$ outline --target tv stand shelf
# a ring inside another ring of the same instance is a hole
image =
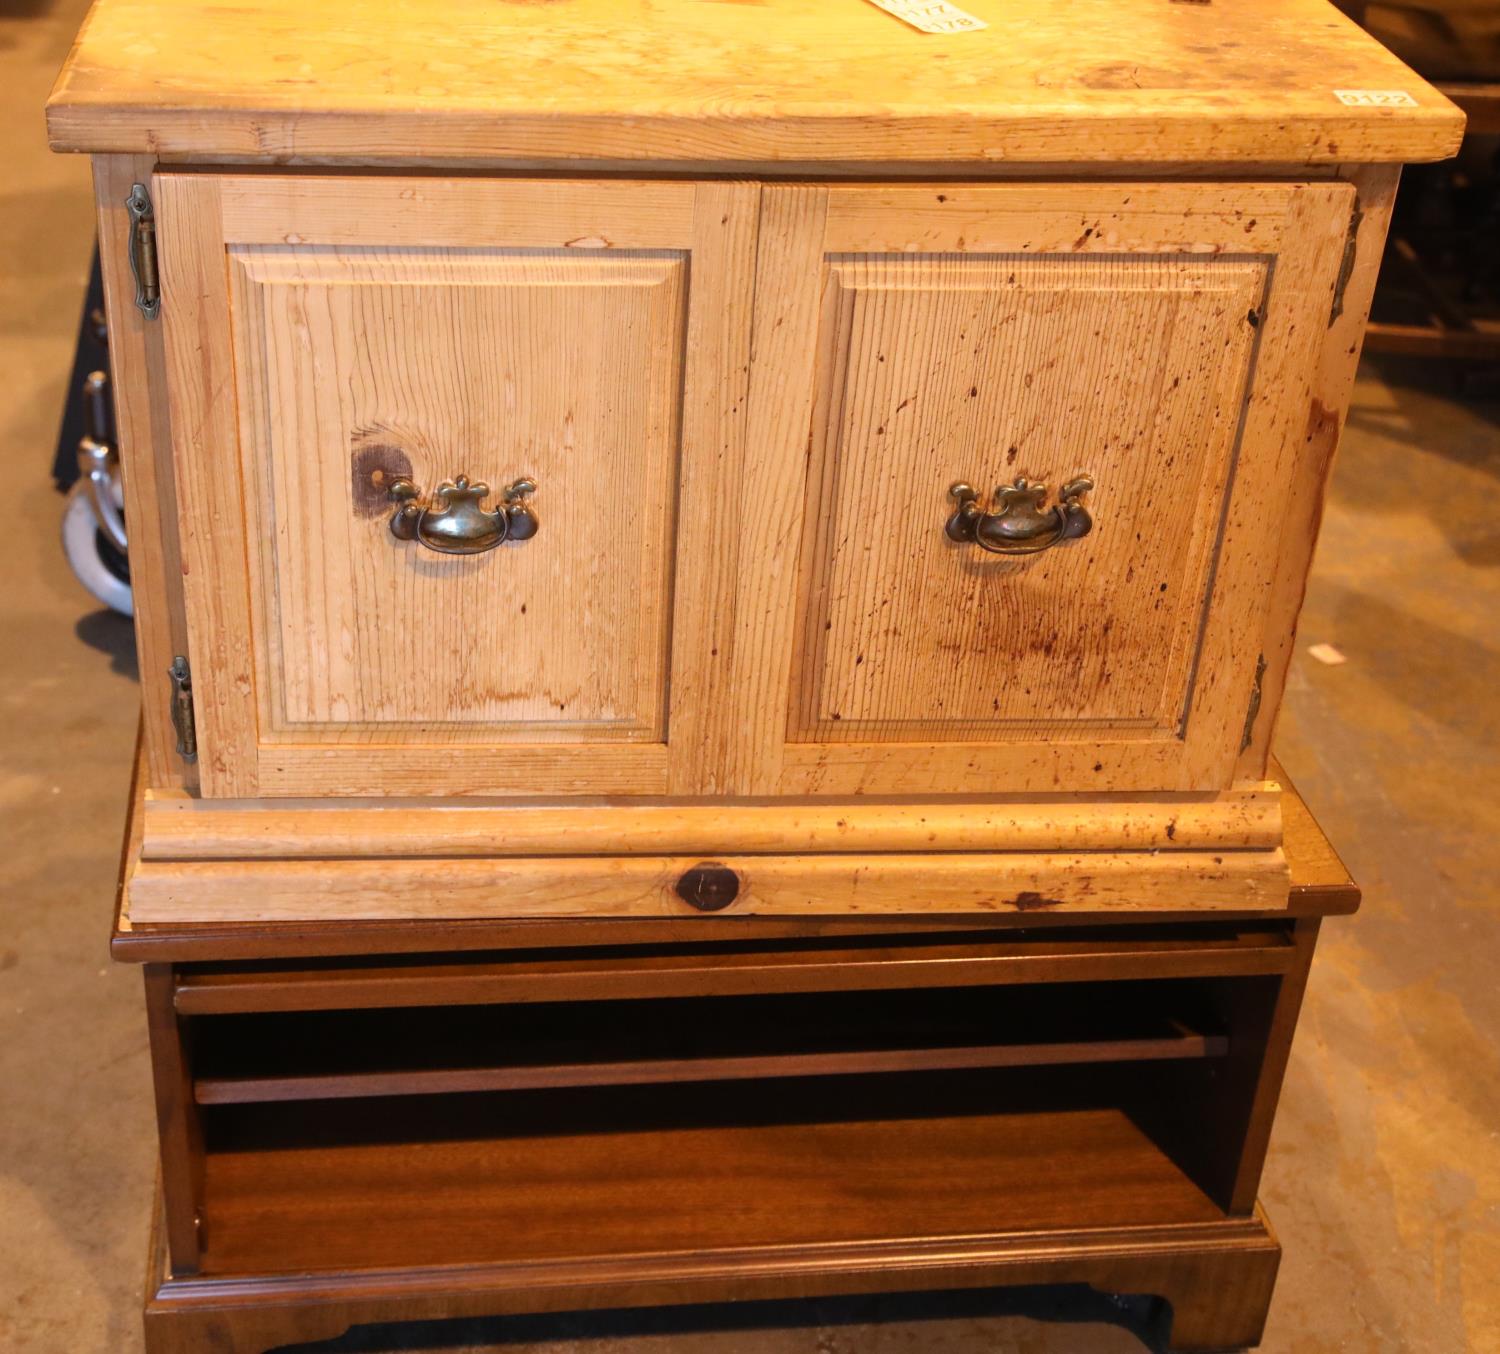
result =
[[[344,930],[342,951],[323,927],[261,925],[226,955],[216,927],[116,925],[115,951],[144,964],[162,1140],[162,1195],[145,1307],[150,1354],[214,1349],[249,1354],[375,1321],[1060,1282],[1168,1302],[1173,1349],[1238,1348],[1258,1340],[1281,1252],[1254,1197],[1320,915],[1353,910],[1359,894],[1292,790],[1286,813],[1293,893],[1287,916],[1196,919],[1160,912],[1130,923],[824,919],[799,937],[777,922],[545,923],[476,922],[471,947],[458,924]]]

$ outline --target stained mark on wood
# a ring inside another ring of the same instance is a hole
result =
[[[364,518],[378,517],[391,511],[391,504],[387,494],[388,486],[396,479],[413,479],[412,462],[400,448],[389,443],[369,442],[356,445],[351,456],[351,501],[355,515]]]
[[[1022,891],[1011,901],[1011,905],[1018,911],[1027,912],[1037,910],[1042,910],[1063,905],[1064,900],[1057,898],[1049,898],[1036,891]]]
[[[1305,432],[1305,442],[1316,445],[1320,453],[1330,452],[1337,440],[1340,424],[1338,411],[1327,407],[1322,401],[1315,397],[1311,400]]]
[[[1362,207],[1357,197],[1351,214],[1347,237],[1335,286],[1328,324],[1331,329],[1343,313],[1346,291],[1354,270],[1357,256],[1358,234],[1363,215]]]

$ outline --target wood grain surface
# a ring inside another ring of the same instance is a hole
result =
[[[665,792],[670,757],[696,767],[702,760],[685,718],[668,746],[667,693],[702,689],[714,661],[716,552],[701,538],[707,504],[734,500],[693,470],[726,462],[738,474],[743,408],[730,383],[744,377],[758,189],[731,184],[157,175],[175,449],[203,787],[208,796],[288,792],[343,794]],[[383,486],[405,476],[427,491],[462,474],[499,490],[523,475],[536,481],[537,536],[475,557],[444,557],[392,538]],[[668,636],[674,577],[679,615]]]
[[[1039,801],[780,803],[627,803],[607,801],[478,804],[460,800],[419,800],[372,806],[341,800],[204,800],[182,794],[147,792],[142,807],[144,860],[541,855],[932,851],[1102,849],[1167,850],[1273,848],[1282,840],[1280,783],[1271,782],[1208,796],[1105,799],[1079,795]]]
[[[157,153],[165,159],[444,161],[506,158],[740,165],[783,161],[991,163],[1142,160],[1275,161],[1298,164],[1441,158],[1457,146],[1463,117],[1454,106],[1323,0],[1225,0],[1201,7],[1156,0],[1077,0],[1063,8],[1033,0],[973,0],[965,7],[989,23],[982,31],[945,36],[924,35],[862,0],[707,3],[702,0],[574,0],[565,6],[490,0],[449,0],[439,7],[370,0],[353,9],[338,0],[259,0],[234,8],[182,5],[166,0],[99,0],[51,96],[48,131],[56,149]],[[1407,107],[1349,107],[1335,90],[1397,91],[1411,99]]]
[[[359,1324],[600,1308],[614,1310],[675,1304],[1045,1284],[1087,1284],[1104,1293],[1160,1295],[1172,1310],[1172,1349],[1245,1349],[1260,1341],[1281,1250],[1260,1210],[1252,1216],[1199,1224],[1165,1224],[952,1237],[894,1236],[875,1242],[777,1246],[706,1254],[648,1252],[618,1259],[434,1267],[369,1273],[176,1277],[167,1269],[160,1231],[155,1229],[147,1262],[146,1343],[148,1354],[257,1354],[292,1343],[328,1340]]]
[[[1254,778],[1264,774],[1298,631],[1298,622],[1343,424],[1348,408],[1399,179],[1398,166],[1365,166],[1349,170],[1349,180],[1357,195],[1350,227],[1350,245],[1339,308],[1324,333],[1316,370],[1308,389],[1301,450],[1284,485],[1277,567],[1265,611],[1265,624],[1260,649],[1268,662],[1262,683],[1267,717],[1257,721],[1238,765],[1238,774]]]
[[[830,261],[825,283],[828,419],[814,429],[811,545],[789,736],[795,742],[981,742],[1024,734],[1049,740],[1126,733],[1177,737],[1188,692],[1256,333],[1247,320],[1266,287],[1264,259],[1197,262],[1192,255],[1155,260],[994,256],[911,260],[887,255]],[[1024,475],[1058,489],[1080,472],[1093,479],[1094,538],[1029,559],[996,559],[950,541],[939,531],[956,480],[972,481],[988,507],[994,486]],[[926,531],[912,520],[926,507]]]
[[[145,777],[151,786],[197,789],[197,769],[177,756],[170,683],[164,677],[175,656],[188,653],[187,624],[180,581],[181,567],[162,327],[146,320],[135,304],[135,284],[129,261],[130,222],[125,203],[135,183],[148,184],[155,161],[149,156],[101,156],[94,158],[93,171],[116,438],[124,494],[138,668],[142,675],[142,736],[146,752]]]
[[[294,1106],[239,1109],[241,1143],[223,1142],[207,1158],[204,1275],[488,1263],[636,1253],[647,1248],[706,1257],[718,1249],[884,1238],[895,1220],[911,1234],[954,1235],[1044,1231],[1069,1226],[1209,1222],[1224,1216],[1122,1112],[1109,1109],[1057,1113],[921,1115],[822,1123],[750,1124],[630,1132],[536,1123],[531,1132],[515,1110],[503,1136],[455,1135],[448,1140],[297,1147]],[[817,1163],[860,1162],[861,1189],[850,1188],[843,1174]],[[259,1148],[267,1130],[286,1141],[281,1151]]]
[[[261,646],[259,730],[264,742],[522,742],[665,741],[668,600],[687,283],[686,257],[607,251],[366,247],[350,255],[323,247],[236,245],[229,250],[250,538],[265,542],[251,576],[252,627]],[[475,556],[442,556],[392,538],[384,487],[404,474],[428,494],[461,476],[490,487],[489,508],[517,478],[534,480],[538,536]]]
[[[244,1104],[432,1094],[461,1094],[600,1086],[645,1086],[705,1082],[967,1070],[1222,1058],[1228,1047],[1227,1036],[1186,1032],[1173,1036],[940,1047],[708,1057],[643,1059],[625,1061],[297,1074],[198,1077],[192,1092],[198,1105]]]
[[[1354,194],[1347,184],[949,184],[804,187],[766,185],[764,212],[798,213],[803,236],[823,225],[820,265],[783,275],[767,320],[818,312],[819,336],[758,355],[750,419],[761,418],[757,389],[778,408],[810,408],[807,456],[793,425],[774,426],[765,451],[802,492],[781,492],[780,530],[741,543],[735,608],[748,617],[799,616],[791,632],[766,622],[731,657],[737,690],[786,694],[785,726],[727,703],[716,708],[723,744],[738,736],[749,792],[846,795],[1080,790],[1207,790],[1229,786],[1244,734],[1280,534],[1280,494],[1301,449],[1307,394],[1347,237]],[[1057,486],[1080,472],[1094,476],[1092,534],[1042,555],[1000,560],[944,538],[951,483],[966,479],[984,492],[1021,474]]]
[[[127,824],[121,888],[111,949],[118,958],[145,961],[231,960],[358,953],[375,955],[506,948],[524,951],[561,945],[665,944],[791,940],[828,942],[840,938],[930,934],[942,936],[975,928],[1022,929],[1036,924],[1038,913],[1021,911],[971,913],[967,915],[869,913],[840,916],[711,915],[638,917],[524,918],[498,916],[465,919],[408,917],[363,922],[353,931],[343,919],[264,922],[248,926],[236,922],[190,921],[181,916],[150,923],[132,916],[130,886],[139,868],[144,777],[139,774]],[[1293,787],[1283,790],[1285,852],[1291,876],[1287,916],[1350,914],[1359,907],[1360,891]],[[1161,898],[1154,912],[1115,912],[1113,921],[1153,923],[1174,915],[1203,917],[1178,895]],[[1066,927],[1089,924],[1088,912],[1048,911],[1046,922]]]
[[[665,945],[561,951],[540,956],[524,951],[486,955],[406,956],[383,962],[351,955],[342,962],[194,962],[175,971],[175,1007],[181,1016],[251,1013],[525,1004],[805,993],[905,991],[915,989],[991,989],[1061,983],[1272,975],[1288,972],[1302,961],[1283,924],[1267,921],[1239,923],[1200,918],[1188,924],[1119,924],[1054,928],[1044,934],[974,930],[928,934],[901,933],[829,940],[806,934],[793,946],[754,937],[704,942],[682,937]]]
[[[700,863],[693,857],[555,857],[140,862],[129,884],[131,919],[140,922],[244,922],[512,917],[625,917],[695,915],[678,891],[679,881]],[[1284,911],[1289,897],[1284,853],[1274,850],[1147,852],[764,855],[716,857],[714,865],[732,870],[740,882],[729,912],[810,917],[867,913],[965,913],[1049,916],[1069,912],[1161,911],[1164,905],[1190,912]]]

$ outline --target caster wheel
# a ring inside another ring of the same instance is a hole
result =
[[[127,558],[99,528],[85,482],[79,481],[69,492],[62,521],[62,542],[70,567],[87,591],[108,608],[127,616],[133,615],[133,603]]]

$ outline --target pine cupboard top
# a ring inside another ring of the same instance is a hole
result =
[[[1441,95],[1323,0],[962,0],[987,28],[945,35],[924,34],[866,0],[242,0],[233,4],[154,0],[96,0],[47,106],[51,145],[61,151],[154,153],[163,160],[414,162],[473,161],[671,163],[690,165],[889,163],[1244,162],[1299,165],[1441,159],[1456,150],[1464,117]]]

